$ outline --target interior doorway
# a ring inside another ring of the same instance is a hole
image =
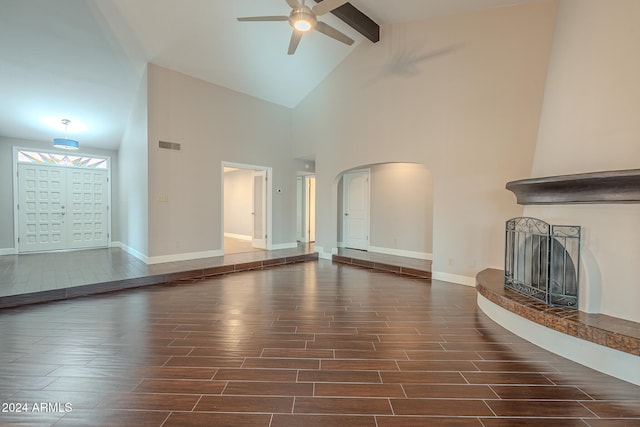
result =
[[[225,254],[259,251],[270,249],[271,211],[271,192],[269,187],[270,168],[252,165],[248,165],[223,162],[223,238],[222,247]]]
[[[296,181],[297,197],[297,241],[306,244],[315,242],[315,217],[316,183],[316,179],[315,175],[305,175],[297,177]]]

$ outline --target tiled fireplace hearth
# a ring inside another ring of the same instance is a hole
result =
[[[586,313],[571,309],[555,307],[546,304],[504,287],[504,271],[496,269],[486,269],[476,276],[478,293],[495,304],[526,319],[556,331],[600,345],[634,355],[640,356],[640,324],[600,314]]]

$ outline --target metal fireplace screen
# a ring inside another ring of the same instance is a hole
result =
[[[567,226],[551,225],[538,219],[527,217],[520,217],[507,220],[505,230],[506,234],[505,253],[505,286],[518,292],[554,306],[577,309],[578,303],[579,275],[580,241],[581,228],[577,226]]]

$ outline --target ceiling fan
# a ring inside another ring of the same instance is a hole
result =
[[[305,0],[285,0],[292,9],[290,16],[271,16],[243,17],[237,18],[240,22],[249,21],[288,21],[293,30],[289,45],[288,54],[290,55],[294,54],[304,33],[314,29],[332,38],[348,45],[352,45],[354,40],[331,26],[318,20],[317,17],[330,12],[348,2],[348,0],[324,0],[311,8],[305,5]]]

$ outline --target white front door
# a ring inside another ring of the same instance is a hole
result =
[[[108,170],[79,169],[18,163],[18,249],[20,253],[29,252],[100,247],[108,246]]]
[[[255,170],[253,176],[253,225],[252,246],[256,248],[267,249],[267,172],[263,170]]]
[[[67,169],[67,212],[66,219],[69,229],[69,237],[68,244],[70,249],[76,249],[108,246],[108,193],[107,170],[79,169]]]
[[[343,177],[343,234],[343,243],[345,247],[354,249],[367,250],[369,246],[369,170],[364,170],[345,173]]]
[[[29,252],[67,249],[67,232],[65,220],[66,208],[65,202],[66,180],[66,172],[64,168],[25,164],[18,164],[18,194],[19,252]]]

